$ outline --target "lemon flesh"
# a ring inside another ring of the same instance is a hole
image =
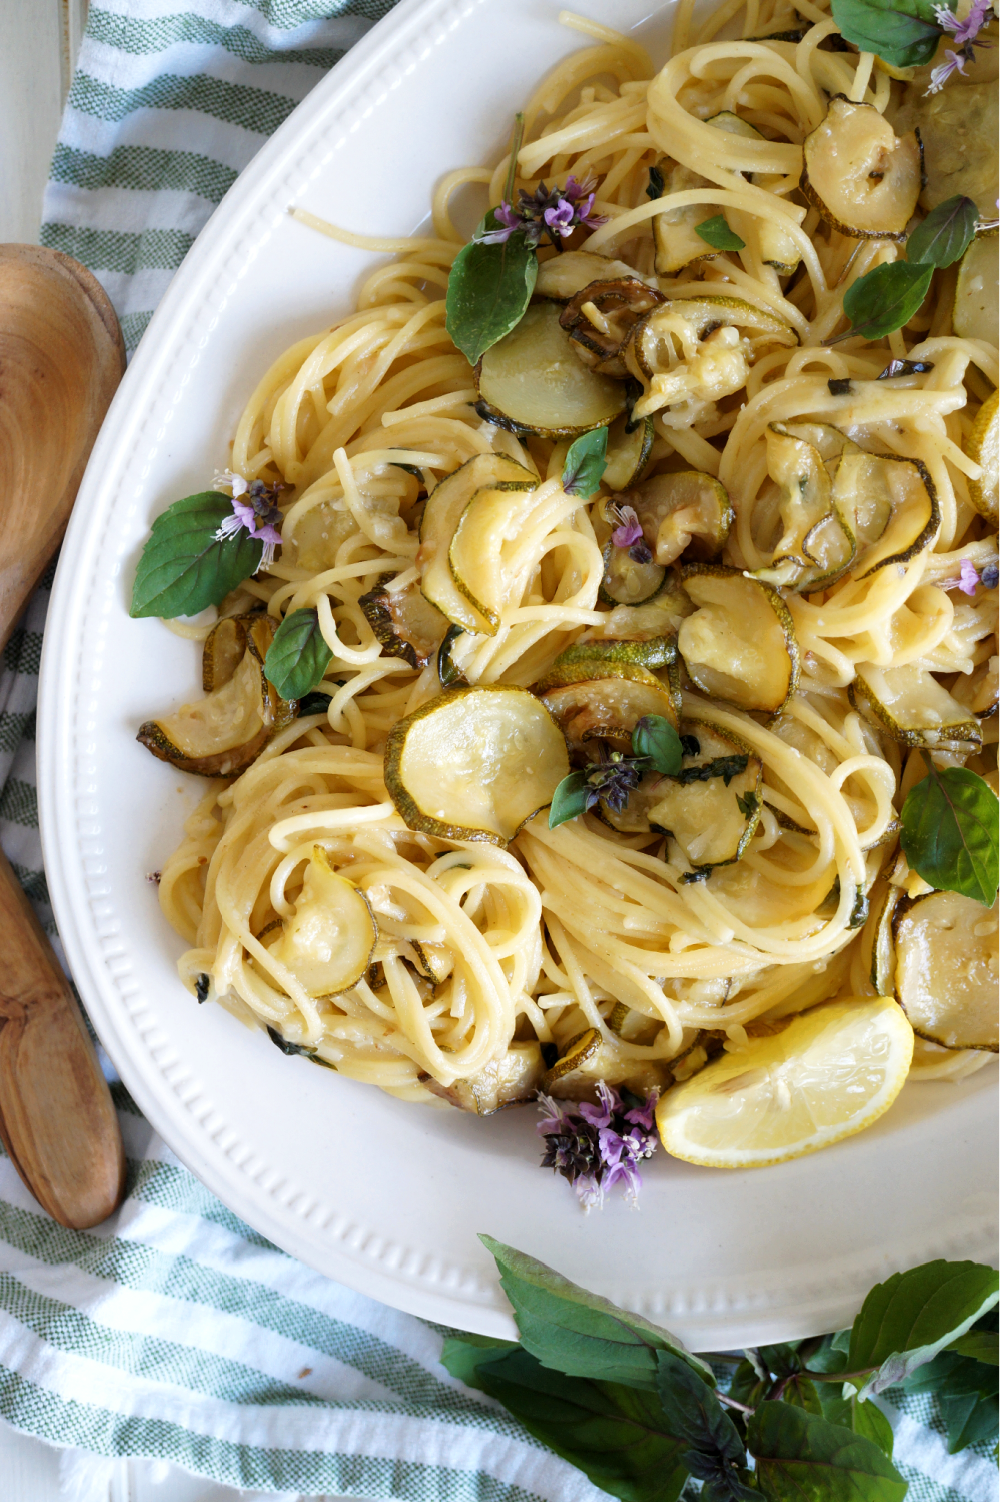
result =
[[[866,1128],[889,1108],[905,1082],[913,1053],[913,1032],[901,1008],[892,998],[852,998],[821,1005],[798,1016],[779,1034],[751,1039],[747,1047],[717,1058],[685,1083],[675,1086],[662,1097],[657,1110],[657,1124],[664,1147],[671,1155],[703,1166],[737,1168],[769,1165],[805,1155]]]

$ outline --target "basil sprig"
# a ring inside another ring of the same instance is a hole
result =
[[[968,768],[937,769],[927,756],[928,775],[911,790],[903,804],[901,844],[909,866],[936,889],[954,891],[992,907],[998,888],[998,818],[1000,803],[987,782]]]
[[[726,1352],[694,1357],[671,1332],[582,1289],[534,1258],[483,1235],[514,1311],[521,1340],[516,1343],[472,1335],[446,1339],[441,1360],[453,1377],[494,1397],[543,1443],[586,1474],[600,1490],[632,1502],[676,1502],[689,1477],[702,1482],[704,1502],[844,1502],[903,1502],[908,1485],[892,1462],[893,1429],[867,1396],[897,1382],[916,1392],[932,1384],[946,1419],[952,1453],[975,1441],[996,1442],[996,1271],[976,1263],[939,1260],[891,1277],[870,1292],[850,1331],[747,1350],[741,1360]],[[712,1368],[730,1367],[731,1377],[717,1381]]]
[[[585,432],[571,444],[567,452],[562,474],[562,486],[567,495],[591,498],[599,489],[607,463],[607,450],[608,432],[606,426]]]
[[[619,810],[626,805],[629,793],[635,789],[645,771],[654,770],[665,776],[680,772],[683,753],[681,739],[669,721],[660,716],[643,716],[632,732],[632,757],[627,757],[618,752],[612,752],[607,759],[588,768],[572,772],[557,785],[549,811],[549,828],[553,828],[589,810],[604,796],[612,807]]]
[[[711,247],[720,251],[739,251],[745,248],[745,242],[729,227],[724,215],[720,214],[704,221],[695,227],[696,234]]]
[[[936,206],[908,237],[906,248],[908,261],[938,267],[946,267],[962,257],[975,235],[979,209],[972,199],[963,195],[956,195]]]
[[[223,521],[234,513],[231,498],[213,491],[195,494],[177,501],[154,520],[137,569],[130,609],[131,617],[156,617],[168,619],[194,615],[211,605],[217,605],[236,587],[256,572],[261,562],[264,544],[244,530],[223,538],[216,536]]]
[[[333,655],[322,634],[316,608],[303,608],[286,615],[277,629],[267,652],[264,665],[265,675],[285,700],[299,700],[309,694],[322,679]]]
[[[926,64],[933,58],[944,30],[936,22],[932,0],[832,0],[831,14],[842,36],[863,51],[873,52],[892,67],[904,68]]]

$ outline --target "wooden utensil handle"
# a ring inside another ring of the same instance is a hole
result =
[[[45,935],[6,858],[0,852],[0,1137],[19,1175],[45,1210],[64,1226],[81,1229],[103,1222],[120,1203],[124,1190],[125,1160],[115,1109],[77,1003]]]

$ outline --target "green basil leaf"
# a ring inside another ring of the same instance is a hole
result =
[[[877,340],[902,327],[917,313],[930,288],[934,267],[898,261],[879,266],[856,280],[843,295],[843,310],[853,326],[849,330],[826,341],[828,345],[853,337],[862,337],[870,341]]]
[[[801,1374],[788,1381],[781,1394],[781,1399],[810,1413],[822,1416],[823,1410],[816,1384]]]
[[[877,1368],[860,1392],[863,1399],[903,1379],[936,1356],[947,1345],[966,1333],[978,1318],[998,1303],[1000,1284],[996,1270],[970,1261],[952,1262],[939,1259],[891,1277],[870,1290],[852,1327],[848,1364],[849,1371]]]
[[[265,657],[265,675],[285,700],[298,699],[309,693],[320,682],[333,655],[320,630],[316,608],[295,610],[283,619],[276,632]]]
[[[902,807],[901,845],[910,867],[937,889],[956,891],[991,907],[996,897],[1000,867],[1000,842],[998,838],[998,799],[984,779],[967,768],[936,769],[931,765],[929,775],[911,789]]]
[[[331,695],[318,691],[309,693],[299,699],[298,714],[300,718],[315,714],[326,713],[332,700]]]
[[[972,1330],[947,1346],[947,1350],[992,1366],[1000,1366],[1000,1351],[998,1351],[998,1332],[994,1331]]]
[[[864,51],[874,52],[890,65],[900,68],[923,65],[933,58],[943,31],[935,21],[932,4],[925,0],[832,0],[831,13],[843,37]]]
[[[664,1416],[655,1394],[610,1381],[593,1381],[570,1377],[543,1367],[529,1352],[519,1349],[500,1359],[480,1364],[476,1370],[483,1390],[503,1404],[538,1440],[585,1473],[597,1487],[625,1502],[676,1502],[688,1474],[680,1455],[684,1447],[666,1428]]]
[[[571,444],[566,456],[562,476],[562,486],[567,495],[579,496],[588,499],[596,493],[600,486],[607,463],[607,448],[608,432],[606,426],[585,432]]]
[[[911,234],[905,244],[908,262],[946,267],[962,257],[975,235],[978,213],[977,204],[968,197],[957,195],[937,205]]]
[[[685,1361],[666,1351],[657,1352],[657,1387],[668,1431],[686,1443],[683,1459],[692,1475],[706,1483],[715,1498],[730,1498],[734,1502],[752,1502],[753,1494],[746,1485],[746,1448],[733,1420],[723,1408],[715,1392]]]
[[[558,784],[549,809],[548,828],[553,829],[585,812],[593,800],[589,799],[589,788],[586,772],[576,771],[571,773]]]
[[[634,728],[632,735],[632,749],[636,756],[649,757],[656,771],[667,776],[680,773],[683,753],[680,737],[670,722],[662,716],[651,715],[641,717]]]
[[[758,1354],[768,1371],[778,1378],[798,1373],[803,1367],[798,1355],[798,1342],[761,1346],[757,1348]]]
[[[495,1258],[504,1291],[513,1306],[524,1347],[544,1365],[572,1376],[599,1378],[653,1389],[656,1384],[656,1351],[670,1351],[688,1363],[712,1386],[716,1382],[709,1366],[688,1351],[676,1336],[636,1314],[621,1310],[602,1297],[586,1291],[531,1256],[480,1233],[480,1239]]]
[[[458,253],[450,271],[446,297],[446,330],[458,348],[474,366],[483,353],[516,326],[526,310],[537,278],[538,266],[536,251],[527,241],[523,232],[517,231],[505,243],[484,245],[474,239]],[[491,210],[478,229],[477,234],[497,225]]]
[[[186,497],[174,503],[154,521],[137,569],[130,609],[130,616],[169,618],[194,615],[209,606],[218,604],[235,588],[258,570],[264,545],[244,530],[227,539],[217,539],[215,535],[224,518],[232,515],[231,499],[213,490]]]
[[[726,1395],[753,1409],[763,1398],[771,1383],[766,1378],[762,1378],[753,1364],[748,1360],[743,1360],[735,1367]]]
[[[839,1425],[872,1441],[891,1459],[893,1450],[894,1437],[892,1427],[885,1415],[873,1401],[860,1402],[853,1384],[839,1385],[831,1382],[816,1384],[822,1415],[829,1423]]]
[[[720,214],[704,221],[695,227],[697,235],[710,246],[721,251],[738,251],[744,249],[746,244],[737,234],[730,229],[724,215]]]
[[[930,1393],[936,1399],[947,1429],[949,1453],[956,1453],[970,1444],[981,1440],[996,1446],[998,1431],[998,1393],[1000,1389],[1000,1372],[993,1366],[945,1350],[904,1383],[906,1393]]]
[[[748,1446],[756,1461],[756,1482],[768,1502],[849,1502],[862,1497],[865,1502],[903,1502],[908,1486],[876,1442],[786,1403],[764,1401],[747,1423]]]
[[[460,1338],[446,1338],[443,1343],[441,1361],[450,1374],[467,1386],[483,1390],[477,1372],[478,1365],[489,1360],[495,1360],[501,1355],[519,1349],[517,1343],[480,1335],[470,1334]]]

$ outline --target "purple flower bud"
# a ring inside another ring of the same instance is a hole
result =
[[[630,506],[615,507],[616,516],[620,519],[619,524],[612,533],[612,541],[616,547],[629,548],[641,540],[643,536],[642,528],[634,508]]]
[[[970,596],[974,594],[979,583],[979,575],[971,561],[967,558],[962,558],[960,565],[960,578],[957,586],[960,591]]]
[[[543,215],[544,221],[550,230],[558,232],[561,236],[565,237],[572,233],[575,223],[575,211],[573,205],[564,199],[560,199],[555,207],[545,208]]]

